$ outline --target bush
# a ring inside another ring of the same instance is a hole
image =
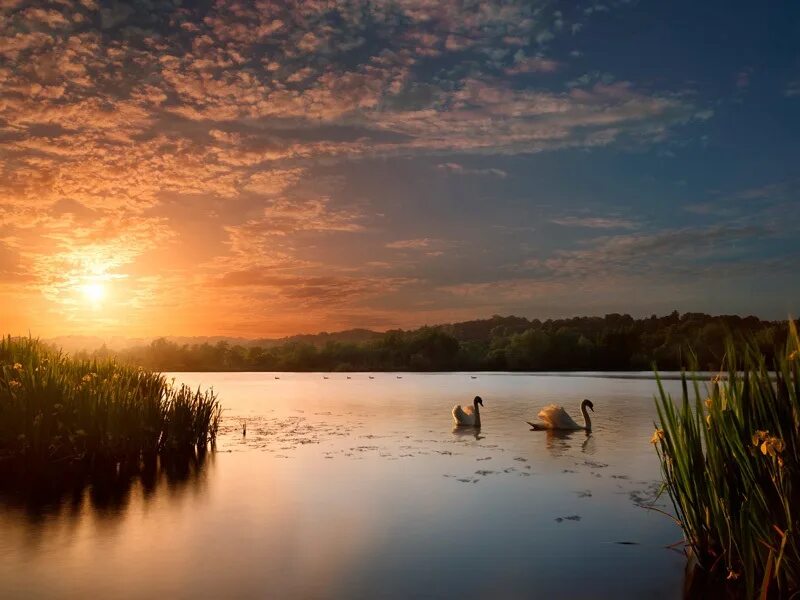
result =
[[[222,408],[213,392],[194,391],[185,386],[174,387],[160,374],[118,364],[110,360],[75,360],[47,348],[36,340],[9,337],[0,340],[0,464],[22,466],[27,471],[63,464],[81,464],[90,466],[132,464],[159,456],[197,451],[214,442]]]

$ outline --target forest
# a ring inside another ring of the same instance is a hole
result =
[[[743,317],[732,315],[713,316],[701,313],[674,313],[637,319],[626,314],[541,320],[510,316],[423,327],[413,330],[392,330],[381,333],[363,330],[297,336],[280,340],[261,340],[191,344],[174,342],[166,338],[156,339],[150,343],[113,352],[104,347],[91,352],[79,352],[77,358],[111,358],[145,368],[164,371],[548,371],[682,369],[717,370],[723,362],[727,340],[752,342],[769,358],[786,343],[788,321],[765,321],[753,316]]]

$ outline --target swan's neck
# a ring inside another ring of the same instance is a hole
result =
[[[474,408],[475,420],[475,427],[481,427],[480,412],[479,408],[481,406],[476,402],[473,403]]]
[[[592,428],[591,421],[586,405],[581,405],[581,409],[585,423],[585,430],[590,432]]]

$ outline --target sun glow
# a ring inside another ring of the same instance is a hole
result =
[[[106,296],[106,291],[105,286],[101,283],[95,282],[93,283],[88,283],[81,286],[81,290],[86,300],[88,300],[91,304],[96,305],[100,304]]]

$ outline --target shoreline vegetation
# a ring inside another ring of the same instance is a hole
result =
[[[214,444],[221,415],[221,407],[213,391],[194,390],[184,385],[174,386],[161,374],[119,363],[111,359],[77,359],[52,350],[35,339],[9,337],[0,340],[0,472],[5,480],[32,479],[70,474],[137,473],[171,461],[190,462]]]
[[[235,340],[212,343],[183,343],[161,338],[147,344],[115,350],[103,346],[73,353],[77,358],[106,360],[112,358],[124,363],[164,372],[243,371],[305,372],[454,371],[562,371],[652,371],[653,363],[666,372],[694,368],[716,371],[724,360],[727,340],[732,337],[739,344],[748,339],[769,359],[786,343],[788,328],[786,321],[765,321],[756,317],[720,316],[672,311],[669,315],[635,319],[629,315],[609,314],[602,317],[581,317],[543,321],[511,316],[424,327],[411,331],[393,330],[381,333],[361,329],[314,335],[300,335],[280,340]]]
[[[800,595],[800,412],[800,342],[795,324],[790,322],[785,350],[769,360],[755,343],[735,344],[729,340],[722,373],[702,389],[696,380],[692,384],[684,377],[681,398],[673,400],[660,384],[656,404],[660,420],[652,440],[661,462],[665,488],[671,499],[684,534],[690,560],[686,583],[691,597],[710,597],[724,589],[726,598],[792,598]]]

